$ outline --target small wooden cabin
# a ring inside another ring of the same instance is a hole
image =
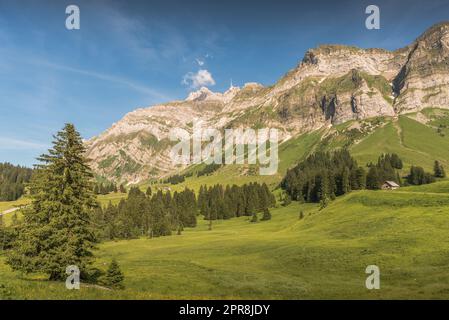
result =
[[[399,188],[400,187],[396,182],[392,181],[386,181],[382,184],[381,188],[384,190],[394,190]]]

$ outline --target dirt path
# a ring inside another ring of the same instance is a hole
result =
[[[25,206],[21,207],[18,207],[12,208],[2,212],[1,214],[0,212],[0,216],[4,216],[5,215],[16,211],[21,209],[25,207]]]
[[[429,155],[427,153],[414,149],[407,147],[404,143],[404,142],[401,125],[400,127],[398,120],[396,120],[392,122],[394,126],[395,127],[399,138],[399,142],[401,146],[403,148],[416,153],[419,153],[426,156],[427,158]]]

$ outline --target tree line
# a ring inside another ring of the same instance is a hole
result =
[[[395,182],[399,185],[417,185],[435,182],[435,178],[444,178],[446,175],[443,167],[440,162],[435,161],[433,174],[424,171],[422,167],[416,166],[412,166],[409,173],[403,182],[399,172],[403,167],[403,162],[397,154],[383,154],[379,156],[377,162],[367,164],[368,171],[364,168],[358,165],[356,160],[351,156],[348,150],[344,149],[333,152],[318,152],[309,156],[292,169],[288,170],[280,185],[287,194],[282,201],[288,204],[291,199],[304,202],[321,202],[324,206],[330,200],[354,190],[368,189],[373,190],[381,189],[386,180]]]
[[[169,177],[165,179],[160,180],[160,183],[166,184],[170,184],[175,185],[184,182],[186,178],[192,177],[195,174],[192,172],[187,172],[189,173],[181,174],[176,174]],[[200,176],[210,175],[221,167],[221,164],[217,164],[213,163],[205,166],[201,169],[196,172],[196,177],[202,177]]]
[[[20,166],[16,166],[9,163],[0,163],[0,201],[13,201],[19,199],[25,192],[25,186],[30,180],[32,173],[32,169]]]
[[[116,206],[110,202],[106,208],[97,207],[94,211],[92,221],[96,228],[96,234],[98,238],[103,240],[122,239],[129,239],[144,236],[153,237],[166,236],[170,235],[174,232],[181,233],[184,227],[195,227],[197,223],[197,204],[195,193],[191,190],[186,188],[183,192],[176,192],[172,195],[170,191],[163,193],[162,191],[152,194],[150,187],[145,194],[137,187],[132,187],[129,191],[127,199],[122,199]]]
[[[406,183],[410,185],[418,185],[427,184],[435,182],[436,178],[445,178],[446,176],[445,170],[443,166],[439,161],[435,160],[434,162],[433,173],[425,172],[423,168],[418,166],[412,166],[409,174],[406,178]]]
[[[399,172],[399,170],[403,168],[403,162],[397,155],[393,153],[394,154],[383,154],[379,156],[377,163],[370,163],[366,166],[369,168],[366,179],[366,188],[373,190],[380,189],[385,181],[394,181],[399,185],[403,184]]]
[[[226,219],[243,216],[252,216],[259,212],[269,208],[275,206],[276,202],[274,195],[270,192],[268,187],[265,183],[261,184],[254,182],[241,186],[233,185],[224,187],[218,184],[210,187],[205,186],[201,186],[198,195],[198,204],[201,215],[207,220]]]
[[[358,166],[357,162],[345,148],[332,153],[326,152],[318,152],[309,156],[303,161],[293,168],[288,170],[280,185],[293,200],[304,202],[321,202],[325,203],[330,200],[354,190],[364,189],[366,186],[366,170],[362,167]]]
[[[125,186],[121,183],[118,188],[116,183],[111,182],[107,182],[105,183],[99,183],[95,184],[94,189],[94,194],[99,195],[106,195],[110,193],[115,193],[119,192],[121,193],[125,193],[127,192]]]

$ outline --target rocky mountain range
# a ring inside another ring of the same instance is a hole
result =
[[[241,88],[233,87],[223,93],[216,93],[204,88],[192,93],[184,101],[175,101],[133,111],[100,135],[86,142],[88,150],[87,155],[91,160],[95,173],[110,180],[132,183],[140,182],[150,178],[159,178],[173,174],[183,168],[172,163],[170,156],[171,147],[174,143],[168,138],[171,128],[181,128],[191,132],[195,121],[202,120],[205,126],[219,129],[228,128],[258,128],[265,127],[278,128],[284,141],[302,133],[339,124],[351,120],[359,120],[379,116],[395,117],[400,114],[415,112],[428,107],[449,108],[449,21],[432,26],[407,47],[392,51],[381,49],[365,49],[341,45],[323,45],[307,51],[300,63],[272,86],[268,87],[255,83],[248,83]]]

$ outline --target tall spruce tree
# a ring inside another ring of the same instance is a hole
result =
[[[380,180],[378,171],[377,167],[373,166],[371,166],[366,177],[366,188],[369,189],[380,189]]]
[[[68,265],[77,265],[82,275],[86,273],[93,257],[91,251],[94,240],[94,234],[91,227],[90,214],[97,205],[93,191],[92,174],[84,157],[85,149],[81,137],[72,124],[66,124],[64,128],[54,136],[53,147],[37,159],[42,163],[36,166],[37,171],[30,184],[30,191],[32,198],[32,203],[30,207],[24,210],[24,221],[20,226],[18,236],[12,245],[12,249],[6,262],[15,270],[27,273],[34,272],[39,272],[47,274],[51,280],[60,280],[66,277],[65,271]]]

